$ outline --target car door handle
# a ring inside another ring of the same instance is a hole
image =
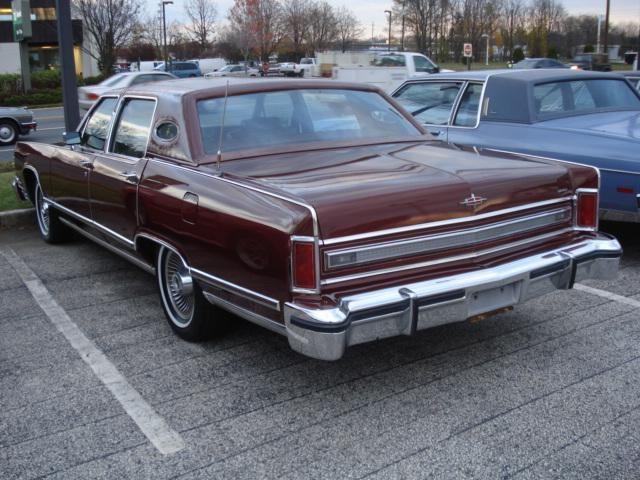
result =
[[[138,178],[136,172],[123,171],[118,173],[119,176],[124,178],[126,181],[133,182],[137,181]]]
[[[433,130],[429,132],[434,136],[439,136],[443,134],[443,131],[439,130]]]
[[[84,167],[88,169],[92,169],[93,167],[93,162],[89,160],[83,159],[84,160],[80,160],[79,163],[82,167]]]

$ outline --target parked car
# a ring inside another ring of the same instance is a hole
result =
[[[251,67],[235,64],[231,65],[228,65],[216,71],[209,73],[205,75],[206,78],[227,77],[256,77],[260,75],[260,71],[258,69]]]
[[[393,96],[414,114],[426,128],[440,139],[449,143],[558,159],[598,167],[601,173],[601,219],[640,222],[640,165],[638,161],[640,149],[640,95],[619,74],[556,69],[552,70],[520,71],[511,70],[466,72],[440,75],[407,82],[394,92]]]
[[[170,62],[168,66],[163,62],[154,69],[156,72],[157,70],[169,72],[179,78],[190,78],[203,76],[199,66],[196,62],[186,61],[174,61]]]
[[[611,71],[611,65],[609,62],[609,58],[607,54],[593,53],[583,53],[575,56],[569,65],[572,68],[582,70],[604,71],[606,72]]]
[[[34,201],[39,229],[45,242],[62,242],[72,230],[86,236],[155,275],[163,308],[172,329],[186,340],[199,340],[224,325],[222,308],[288,337],[291,348],[306,355],[325,360],[339,359],[348,346],[471,318],[482,318],[548,292],[572,287],[575,280],[615,277],[622,249],[613,237],[597,232],[598,173],[591,167],[495,154],[484,156],[433,141],[413,118],[375,87],[329,81],[222,79],[174,81],[105,94],[61,146],[20,141],[15,156],[17,193]]]
[[[553,68],[569,68],[569,66],[557,60],[548,58],[526,58],[512,65],[512,69],[530,69]]]
[[[281,68],[281,72],[286,76],[291,76],[304,77],[306,73],[306,75],[310,75],[312,69],[316,64],[316,59],[312,57],[306,57],[301,59],[298,63],[293,62],[289,62],[282,64]]]
[[[634,71],[630,71],[618,72],[621,73],[639,92],[640,90],[640,71],[638,70],[632,70]]]
[[[204,59],[191,60],[189,61],[196,63],[199,67],[201,71],[202,75],[206,75],[207,73],[215,71],[225,66],[227,62],[222,58],[202,58]]]
[[[150,82],[154,82],[177,78],[170,73],[154,71],[143,71],[139,72],[128,72],[116,74],[108,78],[96,85],[79,87],[78,92],[79,107],[82,113],[88,111],[95,102],[104,92],[118,88],[127,88],[131,86]]]
[[[37,123],[34,119],[33,113],[25,107],[0,107],[0,146],[4,146],[13,145],[17,140],[20,135],[26,135],[37,128]]]

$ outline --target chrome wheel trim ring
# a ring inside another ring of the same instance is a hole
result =
[[[46,236],[49,234],[50,224],[50,207],[48,202],[44,199],[41,187],[37,184],[36,199],[36,209],[37,215],[38,225],[43,235]]]
[[[16,130],[12,126],[5,123],[6,124],[0,124],[0,141],[5,142],[11,142],[15,139],[16,135]]]
[[[195,309],[195,296],[193,288],[193,281],[189,269],[181,257],[174,251],[163,246],[160,255],[160,270],[158,274],[161,292],[166,309],[172,322],[180,328],[186,328],[192,321]]]

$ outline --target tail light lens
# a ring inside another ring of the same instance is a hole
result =
[[[589,230],[596,230],[598,227],[598,191],[589,189],[591,190],[577,190],[576,227]]]
[[[307,240],[294,240],[292,242],[292,287],[295,289],[316,290],[316,272],[315,249],[315,242]]]
[[[94,93],[87,93],[86,95],[87,99],[92,100],[97,100],[99,97],[100,96]]]

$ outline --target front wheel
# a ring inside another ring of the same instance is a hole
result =
[[[68,227],[61,222],[57,211],[51,207],[50,203],[44,198],[42,190],[39,184],[37,183],[35,193],[34,204],[36,211],[37,222],[42,239],[46,242],[52,244],[61,243],[68,240],[72,234]]]
[[[199,286],[192,278],[189,267],[180,255],[172,249],[162,246],[157,253],[156,270],[162,305],[165,315],[172,330],[185,340],[194,342],[206,340],[213,335],[226,330],[228,323],[227,314],[208,302],[205,298]]]
[[[0,146],[4,146],[13,145],[17,140],[19,132],[16,124],[9,120],[0,120]]]

